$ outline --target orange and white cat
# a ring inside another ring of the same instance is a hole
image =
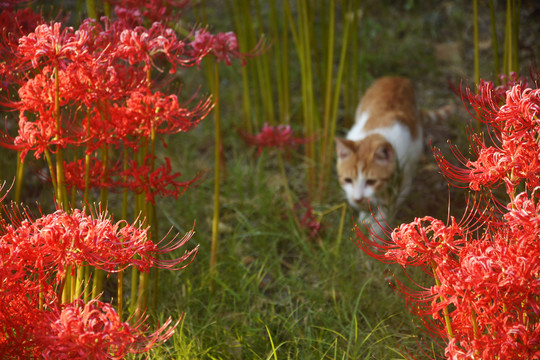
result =
[[[377,231],[380,227],[374,223],[374,219],[384,226],[383,219],[391,218],[410,190],[418,162],[423,152],[423,135],[422,114],[417,105],[414,89],[410,80],[402,77],[384,77],[375,81],[363,96],[355,113],[355,123],[345,138],[336,138],[337,162],[337,171],[340,183],[350,204],[360,211],[359,221],[372,225],[373,230]],[[440,114],[427,114],[431,116],[439,116]]]

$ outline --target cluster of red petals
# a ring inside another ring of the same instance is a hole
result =
[[[177,38],[176,33],[171,29],[164,26],[159,22],[154,22],[148,30],[142,26],[138,26],[133,29],[126,29],[121,32],[115,50],[119,57],[126,58],[131,65],[142,63],[144,64],[143,69],[145,72],[150,70],[151,66],[154,65],[154,58],[159,55],[167,59],[171,66],[170,72],[175,73],[177,65],[188,66],[192,65],[197,58],[193,59],[188,57],[185,48],[185,42]]]
[[[506,91],[506,100],[504,105],[496,107],[483,121],[489,126],[492,132],[489,140],[496,145],[489,145],[487,140],[477,135],[473,137],[474,147],[478,157],[474,160],[469,160],[456,151],[458,157],[465,168],[455,167],[438,154],[436,157],[444,174],[450,179],[462,183],[466,183],[473,190],[478,190],[483,187],[487,188],[496,187],[503,182],[508,192],[512,193],[520,183],[525,183],[529,190],[533,189],[540,184],[540,160],[538,156],[540,152],[540,129],[537,124],[540,111],[540,89],[523,89],[519,84]]]
[[[173,251],[184,245],[192,237],[192,230],[179,240],[174,239],[163,246],[153,243],[148,237],[146,229],[130,225],[123,221],[115,223],[106,218],[106,213],[96,217],[88,215],[78,210],[67,213],[60,210],[36,219],[21,211],[4,208],[4,216],[1,223],[0,252],[0,321],[0,354],[7,358],[34,358],[42,356],[51,359],[122,358],[126,353],[145,352],[156,343],[171,337],[173,327],[169,327],[170,320],[154,334],[147,335],[125,323],[121,323],[119,317],[110,305],[95,301],[83,305],[81,300],[58,307],[58,290],[67,271],[74,266],[92,266],[111,272],[133,266],[146,273],[151,266],[173,269],[181,268],[196,254],[197,248],[186,252],[179,258],[168,260],[157,260],[157,255]]]
[[[289,125],[285,125],[271,126],[265,123],[261,132],[255,135],[245,134],[241,134],[242,136],[248,144],[258,147],[258,154],[260,154],[264,148],[293,149],[306,142],[305,138],[295,137],[293,131]]]
[[[142,144],[141,138],[187,131],[193,128],[208,115],[213,106],[209,96],[191,106],[192,99],[184,102],[179,101],[177,95],[168,95],[158,91],[152,91],[147,76],[151,67],[169,66],[173,73],[178,66],[193,66],[204,54],[195,54],[186,41],[179,39],[174,31],[157,22],[153,23],[149,29],[139,25],[134,27],[124,20],[112,21],[105,18],[100,21],[86,19],[77,30],[57,23],[39,25],[32,31],[20,37],[17,44],[11,44],[14,61],[1,69],[3,77],[13,73],[20,74],[16,81],[19,100],[6,99],[2,104],[19,112],[18,134],[14,137],[4,132],[0,145],[19,151],[22,160],[31,152],[38,159],[45,153],[55,153],[59,148],[84,147],[84,152],[94,158],[96,151],[104,147],[127,148],[137,152]],[[101,170],[97,161],[92,161],[90,168],[92,173],[90,187],[110,187],[123,183],[147,191],[146,195],[153,200],[156,195],[179,196],[190,182],[179,183],[167,164],[155,169],[146,169],[146,174],[153,177],[141,180],[142,169],[134,168],[138,172],[128,174],[119,172],[119,160],[110,159]],[[84,190],[84,161],[76,161],[66,164],[67,184]],[[55,97],[59,100],[61,114],[55,114]],[[125,176],[133,177],[133,181],[124,181]],[[155,185],[164,188],[150,188]]]
[[[493,145],[488,146],[479,135],[472,138],[477,148],[477,159],[468,161],[459,153],[460,161],[465,165],[465,169],[453,168],[438,155],[442,170],[451,177],[458,175],[472,190],[489,189],[495,184],[505,184],[509,202],[504,206],[491,195],[474,201],[459,224],[452,216],[446,224],[430,216],[418,218],[393,230],[389,239],[383,239],[374,233],[368,238],[356,227],[358,246],[368,254],[386,263],[397,263],[403,266],[421,266],[436,279],[435,284],[415,290],[393,277],[393,287],[403,294],[411,311],[419,316],[432,334],[446,340],[445,356],[449,359],[540,359],[540,226],[540,147],[540,91],[536,89],[523,89],[518,83],[505,92],[504,103],[490,109],[483,107],[478,110],[491,130],[490,140]],[[448,331],[443,311],[447,311],[452,335]],[[498,94],[483,104],[495,104]]]
[[[304,227],[308,232],[310,238],[312,239],[316,238],[323,228],[323,226],[319,218],[315,214],[311,205],[308,201],[303,201],[297,204],[296,204],[295,208],[303,212],[299,220],[300,221],[300,225]]]
[[[15,249],[26,256],[22,258],[12,258],[11,261],[17,272],[24,272],[34,269],[47,269],[51,271],[56,270],[57,281],[60,281],[69,266],[86,264],[109,271],[116,271],[131,265],[146,272],[154,263],[155,259],[154,254],[158,249],[156,245],[148,239],[146,230],[134,227],[122,221],[115,224],[105,218],[106,213],[94,218],[75,208],[72,213],[66,213],[62,209],[35,220],[25,219],[20,221],[14,218],[12,223],[4,226],[4,235],[0,238],[0,242]]]
[[[120,359],[131,353],[140,353],[148,351],[151,347],[168,339],[172,334],[175,326],[170,326],[170,319],[154,334],[146,335],[137,328],[126,322],[122,322],[119,315],[111,305],[97,300],[92,300],[85,304],[81,299],[44,314],[42,331],[36,335],[36,342],[42,344],[41,355],[44,359]]]
[[[151,162],[151,158],[147,157],[144,165],[139,165],[134,162],[129,163],[129,171],[121,172],[120,177],[124,174],[129,176],[124,176],[128,179],[125,183],[120,183],[122,187],[128,188],[137,194],[145,194],[146,200],[154,204],[156,196],[172,197],[177,198],[190,186],[200,180],[199,175],[188,181],[178,181],[178,178],[182,175],[178,172],[172,172],[171,164],[169,158],[165,158],[165,163],[152,170]]]
[[[265,50],[264,48],[262,39],[254,48],[254,49],[247,53],[243,53],[239,51],[238,39],[235,33],[231,32],[212,34],[205,29],[195,31],[194,39],[190,44],[194,54],[199,55],[200,59],[207,54],[211,54],[215,56],[218,62],[223,61],[229,66],[232,64],[232,59],[235,58],[241,59],[244,66],[246,62],[246,58],[257,56]],[[196,63],[200,65],[200,60]]]
[[[188,131],[195,127],[201,119],[205,117],[212,108],[212,104],[208,98],[205,102],[200,102],[192,109],[188,109],[180,104],[176,95],[169,95],[167,96],[160,92],[152,93],[145,91],[134,91],[126,101],[123,119],[127,119],[133,124],[132,129],[132,135],[143,136],[150,136],[152,127],[158,133],[163,133],[168,134]]]

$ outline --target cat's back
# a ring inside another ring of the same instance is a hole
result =
[[[356,114],[356,122],[363,122],[362,127],[364,131],[370,131],[377,128],[393,126],[395,122],[399,122],[408,127],[413,137],[417,136],[419,123],[416,99],[413,85],[409,79],[402,77],[382,77],[375,81],[368,89],[363,96],[358,107]]]

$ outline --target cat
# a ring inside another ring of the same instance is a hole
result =
[[[453,110],[453,106],[446,106],[436,111],[426,112],[418,110],[413,84],[409,79],[402,77],[383,77],[375,81],[367,90],[359,103],[355,116],[355,123],[345,138],[336,138],[337,170],[339,181],[351,206],[360,210],[359,221],[369,226],[379,234],[386,221],[391,219],[410,191],[418,163],[423,153],[423,123],[425,119],[436,120],[447,117]]]

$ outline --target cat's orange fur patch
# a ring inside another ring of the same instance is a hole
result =
[[[358,108],[357,113],[369,112],[369,118],[364,127],[364,131],[368,132],[374,129],[393,125],[397,120],[408,127],[413,138],[418,137],[418,113],[415,95],[414,88],[410,80],[402,77],[385,77],[376,81],[366,92],[362,98]]]

